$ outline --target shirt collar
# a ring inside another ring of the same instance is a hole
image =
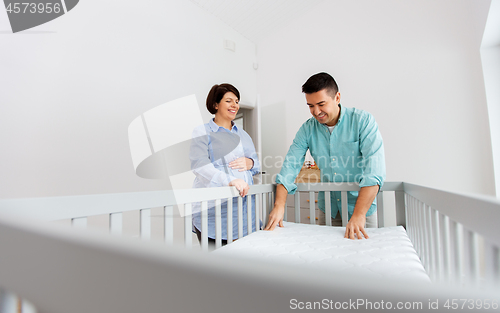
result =
[[[340,124],[340,121],[341,123],[343,117],[345,114],[344,115],[344,110],[339,102],[340,113],[339,120],[338,120],[336,125]]]
[[[208,123],[210,128],[213,132],[217,132],[219,129],[220,128],[224,128],[218,125],[214,122],[214,118],[211,118]],[[232,120],[232,130],[238,131],[238,129],[235,123]]]

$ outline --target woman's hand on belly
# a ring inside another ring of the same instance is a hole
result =
[[[249,170],[252,168],[253,168],[254,163],[253,160],[245,157],[241,157],[229,163],[229,167],[232,169],[238,169],[240,172]]]

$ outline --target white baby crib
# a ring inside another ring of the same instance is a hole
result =
[[[208,250],[206,210],[202,210],[202,236],[201,249],[193,249],[196,244],[191,231],[191,210],[193,202],[201,202],[204,209],[210,201],[216,200],[216,249],[221,246],[220,202],[238,195],[234,187],[44,198],[0,200],[0,286],[4,291],[4,300],[9,299],[6,292],[29,300],[38,312],[193,312],[259,312],[264,309],[281,312],[290,310],[292,301],[303,303],[321,303],[325,299],[333,299],[332,307],[349,303],[350,307],[367,311],[374,310],[373,303],[405,303],[402,309],[427,310],[437,311],[432,306],[439,300],[438,310],[461,309],[481,309],[498,310],[500,293],[500,201],[489,197],[453,193],[401,182],[386,182],[377,198],[379,227],[384,227],[389,204],[384,205],[384,193],[394,194],[395,223],[404,226],[422,263],[434,284],[424,286],[406,284],[400,281],[376,281],[339,274],[334,278],[323,275],[320,269],[314,271],[256,261],[238,261],[203,252]],[[125,213],[139,210],[139,241],[123,236],[112,236],[83,229],[92,216],[109,216],[107,230],[114,235],[123,234]],[[309,192],[310,222],[315,224],[315,198],[318,191],[341,191],[343,199],[347,199],[347,192],[359,190],[358,186],[350,184],[298,184],[298,192]],[[252,185],[249,194],[256,197],[257,215],[265,223],[273,202],[275,185]],[[163,243],[152,239],[152,208],[161,209]],[[300,193],[296,193],[294,214],[284,218],[300,222]],[[243,222],[251,225],[251,219],[244,221],[240,218],[237,225],[228,224],[228,228],[237,227],[241,238]],[[47,222],[71,219],[72,228]],[[344,226],[347,221],[347,203],[343,201],[342,216]],[[327,222],[329,222],[329,193],[325,193]],[[355,306],[362,300],[363,304],[372,303],[371,307]],[[180,220],[182,238],[177,237]],[[239,218],[243,206],[239,200]],[[8,313],[6,302],[0,305]],[[28,313],[28,302],[22,308]]]

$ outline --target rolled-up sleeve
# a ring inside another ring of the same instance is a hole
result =
[[[280,172],[276,178],[276,183],[281,184],[286,188],[289,194],[295,194],[297,187],[295,180],[303,165],[306,153],[309,147],[308,142],[308,136],[305,125],[302,126],[297,133],[285,157],[285,159]]]
[[[367,113],[366,118],[360,123],[360,149],[363,159],[362,174],[360,177],[359,186],[362,187],[378,185],[382,188],[386,175],[385,159],[383,141],[378,126],[374,118],[371,114]]]
[[[260,163],[256,152],[255,147],[251,138],[246,132],[243,132],[241,137],[242,139],[243,146],[244,152],[245,157],[251,159],[253,162],[253,167],[249,170],[252,176],[257,175],[260,171]]]

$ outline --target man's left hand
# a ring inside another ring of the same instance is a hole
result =
[[[343,238],[354,239],[363,239],[363,235],[367,240],[369,237],[365,231],[364,226],[365,226],[366,218],[365,216],[360,214],[356,215],[353,214],[346,227],[345,237]]]

